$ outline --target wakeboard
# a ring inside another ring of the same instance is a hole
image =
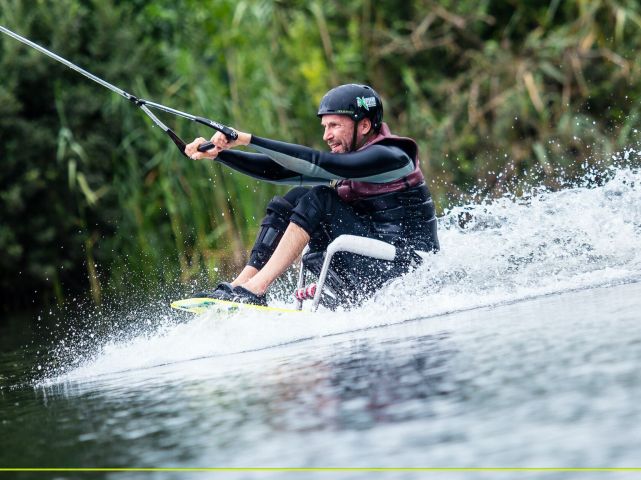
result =
[[[256,311],[276,313],[299,313],[302,311],[290,308],[263,306],[235,302],[211,298],[200,298],[188,298],[174,301],[170,304],[171,308],[187,312],[198,315],[210,310],[215,310],[230,313],[244,311]]]

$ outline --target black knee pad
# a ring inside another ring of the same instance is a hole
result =
[[[289,201],[282,197],[276,196],[268,203],[266,215],[262,221],[256,240],[252,249],[248,265],[261,269],[270,258],[281,239],[289,223],[289,220],[293,206]]]

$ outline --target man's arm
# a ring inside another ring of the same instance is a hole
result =
[[[338,153],[322,152],[303,146],[252,136],[248,146],[268,156],[283,167],[290,171],[296,172],[307,177],[331,180],[347,179],[377,183],[386,183],[403,177],[411,173],[414,168],[413,160],[400,148],[395,146],[376,144],[360,151],[347,153]]]
[[[326,179],[307,176],[288,169],[276,162],[267,155],[233,150],[223,150],[218,154],[217,159],[221,163],[235,170],[257,179],[266,181],[277,184],[296,185],[325,185],[330,182]]]
[[[347,179],[375,183],[384,183],[396,180],[410,174],[415,166],[409,155],[399,147],[379,143],[359,151],[339,154],[319,151],[304,146],[257,137],[245,132],[238,132],[238,138],[231,141],[218,132],[211,139],[217,148],[204,152],[198,152],[196,147],[205,140],[199,138],[187,146],[186,153],[194,159],[213,158],[224,152],[229,153],[229,149],[242,145],[247,145],[268,157],[248,157],[246,152],[241,156],[227,157],[228,164],[234,168],[241,170],[245,158],[264,165],[257,170],[252,167],[245,172],[252,176],[270,181],[277,180],[279,184],[288,174],[284,172],[290,172],[300,177],[291,184],[323,184],[329,181]],[[271,180],[263,175],[268,159],[280,165],[284,170],[273,169],[275,177]]]

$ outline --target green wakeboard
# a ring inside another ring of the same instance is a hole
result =
[[[212,298],[204,298],[189,298],[175,301],[170,304],[171,308],[195,314],[201,314],[211,310],[215,310],[229,313],[241,311],[258,311],[276,313],[299,313],[302,311],[291,308],[274,307],[240,303]]]

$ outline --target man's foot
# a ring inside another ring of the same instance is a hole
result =
[[[202,292],[198,293],[193,296],[195,298],[212,298],[224,300],[231,300],[233,293],[234,288],[230,283],[226,282],[220,282],[213,291],[206,292]]]
[[[231,293],[230,297],[231,296],[230,300],[235,302],[263,306],[267,306],[266,295],[259,295],[255,294],[249,290],[241,286],[236,286]]]

